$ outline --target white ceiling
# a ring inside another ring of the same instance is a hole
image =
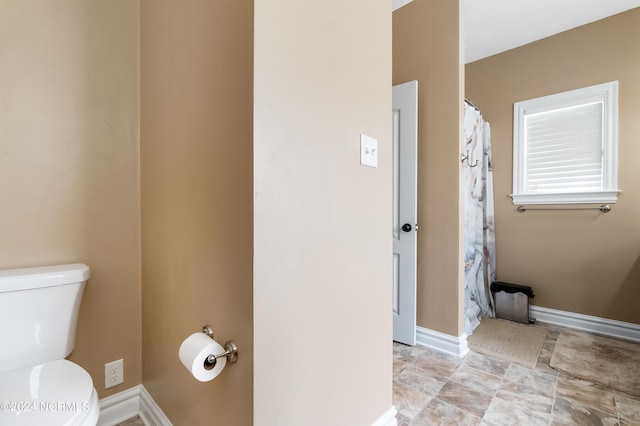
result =
[[[640,0],[463,0],[465,51],[465,62],[469,63],[576,27],[640,6]],[[413,0],[392,0],[393,10],[403,6]]]

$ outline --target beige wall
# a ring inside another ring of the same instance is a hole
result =
[[[479,106],[485,118],[491,123],[494,166],[495,212],[497,255],[497,273],[500,280],[532,285],[537,296],[532,302],[540,306],[640,324],[640,285],[640,169],[637,164],[640,153],[638,138],[640,127],[640,58],[637,42],[640,38],[640,8],[467,65],[466,70],[467,95]],[[597,211],[574,211],[517,213],[508,195],[512,192],[512,119],[513,103],[519,101],[605,82],[619,79],[619,188],[623,191],[610,213],[604,214]]]
[[[140,383],[140,322],[138,143],[138,2],[129,0],[109,1],[90,1],[8,0],[1,3],[0,23],[0,180],[0,269],[77,262],[87,263],[91,269],[91,277],[82,300],[75,349],[70,358],[90,372],[101,398]],[[104,391],[104,363],[124,357],[125,384]]]
[[[420,227],[418,239],[417,325],[451,335],[458,336],[463,332],[462,309],[462,245],[460,183],[461,118],[463,101],[463,74],[460,43],[459,26],[460,7],[458,1],[444,0],[416,0],[393,12],[393,85],[417,79],[419,86],[418,113],[418,223]]]
[[[220,1],[172,1],[146,0],[141,3],[141,171],[142,193],[142,248],[143,384],[175,425],[233,424],[252,425],[252,84],[253,2],[248,0]],[[227,366],[221,375],[213,381],[202,383],[193,378],[178,360],[178,349],[183,339],[200,329],[206,323],[211,324],[220,343],[232,338],[240,348],[237,364]]]
[[[370,425],[392,407],[391,240],[389,236],[391,220],[391,3],[386,0],[323,1],[255,0],[254,197],[254,314],[255,340],[254,404],[256,425]],[[370,168],[359,165],[359,139],[361,132],[379,140],[379,168]]]

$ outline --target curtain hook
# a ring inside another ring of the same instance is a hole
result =
[[[476,167],[478,164],[478,160],[476,160],[472,165],[471,162],[469,160],[469,150],[466,151],[466,156],[465,154],[461,154],[461,163],[463,163],[466,159],[468,167]]]

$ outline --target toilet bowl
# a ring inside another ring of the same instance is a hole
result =
[[[43,425],[62,426],[95,426],[99,416],[99,402],[91,377],[82,367],[64,358],[73,351],[78,313],[84,287],[89,275],[89,268],[82,264],[43,267],[0,271],[0,335],[3,341],[0,353],[0,425],[39,426]]]
[[[68,360],[62,359],[0,374],[0,404],[5,404],[0,409],[0,425],[40,426],[45,425],[64,425],[72,426],[96,425],[99,414],[99,405],[97,395],[91,378],[85,370]]]

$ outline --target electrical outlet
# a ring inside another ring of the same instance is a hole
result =
[[[105,389],[115,386],[124,382],[124,377],[123,358],[115,361],[105,364]]]

